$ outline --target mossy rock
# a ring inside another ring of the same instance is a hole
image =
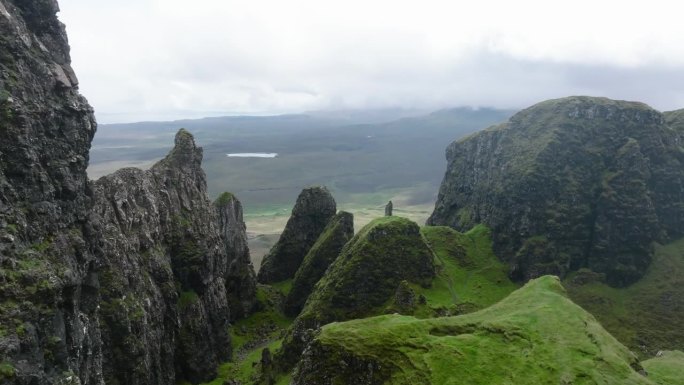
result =
[[[367,316],[384,304],[392,297],[401,281],[405,280],[428,288],[435,275],[432,252],[422,238],[419,226],[408,219],[397,217],[385,217],[374,220],[362,229],[344,248],[341,254],[318,283],[302,311],[301,318],[314,318],[323,323]]]
[[[354,236],[353,215],[347,212],[342,211],[332,218],[321,235],[305,257],[295,276],[285,302],[284,311],[290,316],[296,316],[302,309],[307,299],[311,293],[315,285],[323,276],[329,266],[340,254],[344,246]]]
[[[391,306],[394,295],[400,283],[404,281],[426,288],[430,286],[435,275],[432,252],[422,238],[419,226],[408,219],[397,217],[382,217],[374,220],[367,225],[346,244],[342,252],[320,279],[285,339],[283,346],[277,357],[282,368],[288,368],[295,364],[312,333],[317,328],[330,322],[366,317],[383,313],[387,306]]]

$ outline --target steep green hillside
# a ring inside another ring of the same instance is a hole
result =
[[[294,374],[294,384],[436,384],[653,384],[637,371],[641,370],[635,355],[604,330],[594,317],[570,301],[557,278],[546,276],[532,281],[500,302],[484,310],[461,316],[419,320],[411,316],[389,315],[325,325],[306,351]]]
[[[434,253],[437,275],[429,288],[415,287],[416,292],[424,296],[428,306],[432,311],[427,315],[453,315],[480,309],[492,305],[503,298],[519,287],[507,277],[507,266],[493,254],[490,230],[484,226],[479,225],[464,234],[447,227],[427,226],[420,230]],[[426,316],[425,312],[419,310],[415,315]]]
[[[648,374],[651,379],[660,385],[684,385],[684,353],[680,351],[664,351],[659,357],[653,358],[642,363]]]
[[[642,279],[629,287],[621,289],[611,287],[601,281],[600,276],[583,271],[570,276],[565,282],[569,295],[574,301],[593,314],[615,337],[645,358],[654,356],[659,350],[684,350],[684,332],[682,332],[682,322],[684,318],[684,239],[663,246],[656,246],[653,262]]]

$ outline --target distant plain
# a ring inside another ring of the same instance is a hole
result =
[[[431,213],[446,166],[445,149],[452,141],[505,120],[515,111],[487,109],[455,108],[432,112],[396,110],[315,112],[296,115],[253,117],[225,117],[178,121],[101,125],[93,143],[88,174],[93,180],[123,167],[148,168],[172,148],[175,132],[182,127],[192,132],[198,144],[204,148],[203,168],[207,175],[209,195],[212,200],[225,190],[234,193],[243,203],[252,259],[257,270],[263,256],[275,242],[284,227],[297,196],[302,188],[313,185],[325,185],[330,189],[338,203],[338,209],[353,212],[357,230],[374,218],[384,215],[384,205],[390,200],[394,201],[395,213],[422,224]],[[277,157],[227,157],[237,153],[277,153]]]

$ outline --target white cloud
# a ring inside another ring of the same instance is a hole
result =
[[[198,0],[191,2],[176,0],[61,0],[61,18],[67,25],[75,68],[81,81],[81,89],[95,107],[100,121],[171,118],[232,113],[275,113],[339,107],[384,107],[397,106],[431,108],[463,104],[520,107],[547,97],[586,93],[643,100],[663,109],[676,108],[684,99],[684,89],[679,74],[684,67],[684,25],[677,20],[680,10],[670,1],[547,1],[525,0],[511,1],[289,0]]]

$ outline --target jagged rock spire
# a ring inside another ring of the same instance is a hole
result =
[[[293,277],[300,266],[305,256],[316,241],[330,220],[336,214],[336,202],[326,187],[311,187],[305,189],[301,192],[293,209],[292,214],[279,240],[264,258],[258,274],[258,281],[262,283],[270,283],[282,281]]]

